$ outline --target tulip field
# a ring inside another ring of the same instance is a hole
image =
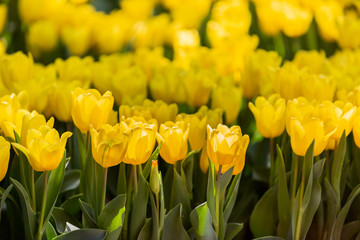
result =
[[[0,0],[0,240],[151,240],[360,240],[360,0]]]

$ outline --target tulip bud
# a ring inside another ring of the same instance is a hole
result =
[[[157,195],[160,191],[159,173],[158,170],[158,162],[157,160],[153,160],[152,163],[150,178],[150,186],[152,191]]]

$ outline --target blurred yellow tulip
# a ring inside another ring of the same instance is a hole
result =
[[[163,123],[167,121],[174,121],[178,112],[178,106],[175,104],[167,104],[161,100],[157,100],[154,102],[150,100],[146,99],[145,98],[143,105],[145,108],[149,109],[150,112],[152,116],[152,118],[155,118],[158,122],[159,124]]]
[[[206,137],[207,116],[200,118],[200,116],[196,114],[190,114],[192,115],[184,114],[180,114],[176,117],[176,121],[184,121],[186,125],[187,123],[189,126],[189,136],[188,136],[191,148],[191,150],[200,150],[204,144]]]
[[[113,107],[114,101],[111,92],[107,91],[102,97],[97,90],[93,89],[85,90],[80,88],[76,88],[72,93],[72,107],[71,114],[75,125],[84,133],[89,131],[91,125],[96,129],[100,129],[101,125],[106,123]]]
[[[283,132],[285,128],[285,118],[286,106],[285,99],[281,98],[279,94],[272,94],[267,101],[267,99],[261,96],[257,97],[255,101],[255,105],[251,102],[249,103],[249,107],[255,118],[258,131],[266,138],[274,138],[280,136]]]
[[[4,178],[7,172],[9,162],[10,154],[10,143],[7,141],[6,141],[4,137],[0,136],[0,180],[1,182]]]

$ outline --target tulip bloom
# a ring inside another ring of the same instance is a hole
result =
[[[6,174],[8,167],[9,160],[10,156],[10,143],[7,141],[6,141],[4,137],[0,136],[0,181],[2,181]]]
[[[207,133],[207,152],[210,159],[214,164],[219,165],[234,165],[238,153],[242,156],[242,152],[239,152],[242,148],[245,152],[249,141],[249,135],[243,135],[239,126],[234,126],[229,129],[226,125],[219,124],[216,129],[212,129],[208,124]],[[244,160],[241,156],[239,160]]]
[[[160,100],[158,100],[154,102],[150,100],[146,99],[145,100],[143,104],[144,107],[148,108],[151,113],[152,117],[156,119],[157,120],[159,124],[163,123],[167,121],[174,121],[178,112],[178,106],[175,104],[167,104],[164,102]]]
[[[101,125],[106,123],[113,106],[114,100],[112,96],[111,92],[107,91],[102,97],[97,90],[93,89],[85,90],[80,88],[76,88],[72,93],[72,108],[71,113],[74,123],[81,131],[81,132],[86,133],[90,128],[91,124],[96,130],[100,128]]]
[[[200,116],[196,114],[189,115],[185,114],[179,114],[176,119],[178,121],[182,120],[189,125],[189,139],[190,145],[192,150],[200,150],[204,144],[206,136],[207,115],[206,117],[200,118]]]
[[[131,117],[128,121],[132,122],[129,124],[130,130],[128,140],[128,144],[124,159],[123,161],[128,164],[136,165],[145,163],[149,158],[154,149],[155,143],[155,137],[157,129],[157,124],[155,120],[147,122],[135,121]]]
[[[261,96],[256,98],[255,105],[250,102],[249,107],[255,117],[257,129],[264,137],[269,138],[274,138],[281,135],[285,128],[285,115],[286,107],[285,100],[277,94],[272,94],[268,100]]]
[[[92,145],[92,153],[94,160],[104,168],[112,167],[119,164],[123,160],[126,150],[128,139],[128,134],[129,129],[126,124],[122,123],[123,124],[117,124],[114,126],[107,124],[103,124],[98,131],[97,129],[91,127],[90,131],[91,135]]]
[[[336,128],[333,126],[327,126],[321,119],[313,117],[304,119],[302,121],[293,117],[289,119],[290,128],[291,146],[293,150],[296,154],[300,156],[304,156],[311,143],[315,140],[314,149],[314,157],[322,153],[328,144],[331,136],[336,132]]]
[[[158,143],[162,142],[161,148],[160,150],[160,154],[163,159],[170,164],[175,164],[177,160],[182,160],[186,157],[188,149],[188,141],[187,143],[189,132],[189,126],[182,121],[174,122],[168,121],[161,125],[159,131],[156,136]]]
[[[360,147],[360,109],[357,109],[356,113],[354,117],[353,124],[353,135],[355,143],[359,149]]]
[[[60,138],[58,131],[45,123],[38,128],[31,128],[27,130],[27,133],[24,137],[22,134],[22,143],[24,139],[24,144],[22,145],[15,143],[12,144],[27,156],[30,164],[35,171],[49,171],[57,168],[61,161],[65,150],[66,141],[72,134],[71,132],[67,132],[63,133]],[[32,123],[28,123],[29,125]]]

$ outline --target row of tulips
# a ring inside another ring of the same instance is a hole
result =
[[[336,41],[342,48],[356,48],[360,46],[360,41],[356,33],[360,27],[360,23],[358,14],[360,6],[356,0],[340,1],[325,1],[319,0],[312,2],[304,0],[292,1],[270,0],[272,1],[224,0],[219,1],[205,0],[200,2],[159,0],[149,1],[142,0],[134,1],[122,0],[117,4],[120,8],[106,14],[95,10],[94,6],[83,1],[38,1],[21,0],[18,4],[18,11],[22,21],[27,24],[26,37],[28,47],[35,57],[39,57],[42,53],[50,52],[58,46],[59,38],[64,44],[72,55],[85,55],[91,48],[101,53],[111,53],[116,52],[129,45],[135,48],[160,46],[167,44],[176,46],[180,39],[183,31],[201,32],[201,25],[204,24],[211,46],[217,46],[230,39],[247,43],[241,38],[249,33],[250,26],[259,23],[259,29],[266,34],[281,40],[282,34],[292,38],[301,36],[308,32],[312,37],[316,36],[315,25],[311,23],[314,19],[319,30],[319,35],[328,42]],[[0,16],[0,33],[6,19],[6,5],[2,5],[3,10]],[[249,5],[256,10],[252,14]],[[198,9],[189,14],[189,9]]]

